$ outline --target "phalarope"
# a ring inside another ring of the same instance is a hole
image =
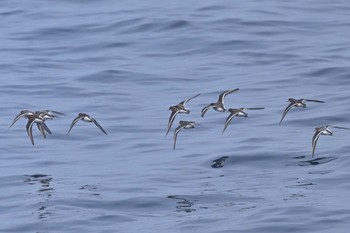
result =
[[[223,131],[222,132],[223,134],[226,129],[228,125],[235,116],[238,117],[248,117],[247,111],[246,113],[245,110],[261,110],[265,108],[239,108],[237,109],[231,108],[227,110],[231,113],[230,114],[227,118],[225,122]]]
[[[41,114],[39,115],[45,119],[48,119],[59,118],[61,117],[57,116],[57,114],[60,115],[66,115],[63,113],[51,110],[44,110],[42,111],[38,111],[35,113]]]
[[[32,124],[36,123],[39,130],[44,138],[46,138],[45,130],[48,134],[52,134],[52,133],[45,123],[44,121],[47,119],[52,119],[55,117],[59,117],[54,114],[59,114],[63,115],[65,114],[56,111],[48,110],[38,111],[34,112],[29,110],[22,110],[14,119],[11,124],[9,128],[11,128],[19,119],[23,117],[29,120],[26,126],[27,130],[27,132],[30,138],[33,145],[34,145],[34,142],[32,134]]]
[[[170,130],[172,125],[175,118],[178,113],[182,113],[189,114],[190,112],[190,110],[185,107],[185,104],[191,100],[199,96],[200,94],[200,93],[196,95],[179,103],[179,104],[172,106],[169,107],[169,110],[171,110],[171,114],[169,118],[167,131],[166,134],[167,136]]]
[[[334,134],[333,133],[330,129],[330,127],[336,128],[339,129],[350,130],[350,128],[335,126],[323,126],[315,128],[315,134],[313,135],[312,142],[312,157],[314,156],[317,142],[321,134],[322,135],[326,135],[330,136]]]
[[[284,111],[281,119],[279,123],[280,125],[281,123],[288,112],[292,107],[301,107],[305,108],[306,106],[305,101],[307,102],[311,102],[324,103],[324,101],[317,100],[305,99],[297,99],[289,98],[288,101],[290,102],[288,106],[286,107]]]
[[[34,145],[34,142],[32,130],[33,124],[36,123],[40,131],[44,138],[46,138],[45,130],[51,134],[51,132],[44,122],[46,120],[44,119],[36,113],[32,114],[34,115],[27,115],[28,121],[26,125],[26,127],[27,133],[31,141],[32,145]]]
[[[41,133],[44,138],[46,138],[46,136],[45,131],[50,134],[52,134],[52,133],[45,123],[44,121],[48,119],[61,118],[58,116],[54,114],[65,115],[63,113],[51,110],[43,110],[41,111],[36,111],[35,113],[42,121],[41,123],[37,123],[37,126]]]
[[[225,112],[226,110],[224,104],[224,100],[225,96],[239,90],[239,88],[235,88],[237,89],[228,90],[224,92],[219,95],[218,102],[214,103],[210,103],[208,106],[204,107],[201,111],[201,117],[204,117],[205,113],[211,108],[219,112]]]
[[[179,134],[180,130],[184,128],[184,129],[195,128],[195,124],[197,124],[193,121],[181,121],[183,120],[179,121],[179,126],[175,129],[173,138],[174,140],[173,149],[175,150],[176,143],[178,132]]]
[[[28,116],[33,116],[34,114],[35,113],[29,110],[21,110],[20,112],[14,119],[9,127],[10,128],[21,118],[23,117],[28,118]]]
[[[79,113],[77,117],[73,120],[67,133],[67,135],[68,135],[74,125],[80,120],[84,121],[85,122],[93,122],[101,131],[107,135],[107,133],[97,121],[92,117],[85,113]]]
[[[66,115],[65,114],[55,111],[51,110],[47,110],[39,111],[34,112],[29,110],[21,110],[19,114],[15,117],[11,124],[9,128],[11,128],[20,118],[25,117],[23,118],[28,118],[28,116],[33,116],[34,114],[38,114],[36,115],[39,116],[44,119],[52,119],[55,117],[59,117],[54,114]]]

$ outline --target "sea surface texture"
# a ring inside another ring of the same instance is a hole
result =
[[[307,232],[350,232],[350,131],[332,128],[333,136],[320,135],[314,158],[312,154],[311,141],[315,128],[324,125],[350,127],[350,39],[349,0],[241,1],[200,1],[80,0],[46,1],[42,0],[3,0],[0,4],[0,111],[0,188],[0,232],[9,233],[113,232],[144,233],[165,232],[236,233]],[[34,147],[31,143],[26,131],[27,119],[22,118],[9,128],[14,118],[23,108],[34,111],[49,109],[67,114],[45,122],[53,133],[44,139],[35,124],[33,128]],[[224,123],[229,113],[210,110],[201,118],[201,109],[210,103],[216,102],[221,91],[240,88],[225,98],[226,108],[266,108],[262,110],[247,110],[249,117],[235,117],[222,134]],[[169,107],[200,93],[186,104],[191,114],[178,114],[169,134],[165,136],[170,114]],[[326,103],[306,102],[307,108],[292,108],[279,125],[283,111],[288,105],[288,98],[321,100]],[[107,136],[92,123],[80,121],[66,134],[73,119],[81,112],[91,114],[106,131]],[[173,134],[180,120],[196,121],[195,128],[181,130],[178,135],[175,150],[173,150]]]

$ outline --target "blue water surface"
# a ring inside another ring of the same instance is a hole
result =
[[[344,0],[248,1],[111,1],[83,1],[3,0],[0,9],[0,94],[0,109],[2,113],[0,121],[1,155],[0,172],[0,231],[21,233],[32,232],[197,232],[219,233],[246,232],[347,232],[349,228],[350,160],[350,131],[334,129],[334,136],[321,136],[318,142],[315,157],[311,157],[311,140],[316,126],[327,125],[350,127],[349,115],[350,57],[349,2]],[[27,120],[23,118],[10,128],[11,121],[23,109],[37,110],[50,109],[67,114],[46,123],[54,133],[43,139],[37,129],[33,127],[35,146],[31,144],[25,129]],[[233,119],[223,135],[222,130],[228,114],[209,110],[204,117],[199,116],[201,109],[210,103],[215,102],[222,91],[236,88],[240,90],[227,96],[224,102],[227,108],[252,107],[266,107],[259,111],[248,111],[249,117]],[[199,93],[202,94],[186,104],[191,114],[178,114],[169,135],[165,136],[170,112],[167,108]],[[307,103],[307,108],[292,108],[280,126],[278,123],[290,97],[322,100],[326,103]],[[95,118],[109,134],[105,136],[95,125],[79,121],[67,136],[70,124],[79,112],[86,112]],[[181,130],[177,139],[176,150],[173,150],[173,134],[179,120],[196,121],[199,125],[192,129]]]

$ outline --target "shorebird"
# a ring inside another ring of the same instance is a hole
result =
[[[178,132],[179,134],[180,130],[184,128],[184,129],[195,128],[195,124],[197,124],[193,121],[179,121],[179,126],[175,129],[173,138],[174,140],[173,149],[175,150],[176,143]]]
[[[334,134],[333,133],[330,129],[330,127],[336,128],[339,129],[350,130],[350,128],[335,126],[323,126],[315,128],[315,134],[313,135],[312,142],[312,157],[314,156],[317,142],[320,136],[322,135],[326,135],[330,136]]]
[[[28,119],[28,116],[32,116],[35,114],[37,114],[38,118],[39,116],[44,119],[52,119],[55,117],[59,117],[54,114],[66,115],[65,114],[55,111],[51,110],[47,110],[39,111],[34,112],[29,110],[21,110],[19,114],[15,117],[11,124],[9,128],[11,128],[19,119],[23,117]]]
[[[35,112],[39,114],[40,114],[41,117],[45,119],[52,119],[56,117],[56,118],[60,118],[61,117],[57,116],[57,114],[60,115],[64,115],[66,114],[57,111],[49,110],[44,110],[40,111]]]
[[[189,101],[199,96],[200,94],[200,93],[196,95],[179,103],[179,104],[172,106],[169,107],[169,110],[171,110],[171,114],[169,118],[167,131],[166,134],[167,136],[170,130],[172,125],[175,118],[178,113],[182,113],[189,114],[190,112],[190,110],[185,107],[185,104]]]
[[[290,102],[288,106],[286,107],[284,111],[281,119],[279,123],[280,124],[281,124],[284,118],[288,112],[292,107],[301,107],[305,108],[306,106],[305,101],[307,102],[311,102],[324,103],[324,101],[317,100],[303,99],[297,99],[289,98],[287,102],[289,101]]]
[[[228,90],[224,92],[219,95],[218,102],[214,103],[210,103],[208,106],[204,107],[201,111],[201,117],[204,117],[205,113],[211,108],[219,112],[225,112],[226,110],[224,104],[224,100],[225,96],[239,90],[239,88],[235,88],[237,89]]]
[[[59,114],[63,115],[65,114],[59,112],[50,110],[38,111],[34,112],[29,110],[21,110],[19,114],[15,117],[11,124],[9,128],[11,128],[19,119],[23,117],[29,120],[26,126],[27,132],[33,145],[34,145],[34,141],[32,131],[32,127],[34,123],[36,123],[39,130],[44,138],[46,138],[46,134],[45,132],[52,134],[52,133],[44,121],[47,119],[52,119],[55,117],[59,117],[54,114]]]
[[[48,119],[61,118],[58,116],[54,114],[65,115],[63,113],[51,110],[43,110],[41,111],[36,111],[35,114],[36,114],[38,118],[42,119],[42,122],[40,123],[37,122],[37,126],[43,137],[46,138],[46,136],[45,131],[50,134],[52,134],[52,133],[45,123],[44,121]]]
[[[27,115],[28,121],[26,125],[26,127],[27,133],[31,141],[32,145],[34,145],[34,142],[32,130],[33,124],[36,123],[43,137],[46,138],[46,136],[45,131],[46,131],[51,134],[51,132],[45,123],[44,124],[45,119],[41,117],[38,113],[34,113],[33,115]]]
[[[29,110],[21,110],[20,112],[14,119],[9,127],[10,128],[21,118],[23,117],[28,118],[28,116],[33,116],[34,114],[35,113]]]
[[[210,166],[213,168],[219,168],[223,167],[225,162],[227,158],[230,158],[227,156],[223,156],[223,157],[213,160],[213,164]]]
[[[85,122],[93,122],[101,131],[107,135],[107,133],[97,121],[92,117],[85,113],[79,113],[77,117],[73,120],[68,131],[66,135],[68,135],[74,125],[80,120],[84,121]]]
[[[222,132],[223,134],[226,129],[228,125],[235,116],[238,117],[248,117],[247,111],[246,113],[245,110],[261,110],[265,108],[239,108],[237,109],[231,108],[227,110],[231,113],[230,114],[227,118],[225,122],[223,131]]]

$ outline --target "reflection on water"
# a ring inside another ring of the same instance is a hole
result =
[[[302,187],[307,188],[308,186],[315,185],[314,183],[307,181],[301,180],[298,178],[297,178],[295,183],[297,184],[286,185],[285,187],[288,188],[293,188],[300,189]]]
[[[328,163],[332,161],[337,159],[337,157],[322,157],[318,158],[306,161],[302,161],[297,164],[300,166],[305,166],[316,165]]]
[[[176,207],[177,211],[181,211],[188,212],[196,211],[196,209],[191,207],[195,204],[193,203],[199,201],[197,200],[190,200],[184,197],[176,195],[170,195],[166,198],[175,199],[177,200]]]
[[[50,201],[53,195],[55,190],[54,189],[51,185],[52,178],[50,175],[40,174],[35,174],[33,175],[25,175],[26,179],[25,178],[24,182],[31,185],[39,185],[38,190],[37,189],[38,195],[42,198],[38,203],[40,207],[37,210],[38,218],[41,220],[49,219],[52,214],[52,213],[49,207],[50,205]]]
[[[83,185],[81,186],[80,186],[79,190],[84,190],[89,192],[89,196],[100,196],[101,194],[97,192],[98,188],[97,185]]]
[[[219,168],[223,167],[225,162],[228,157],[229,156],[223,156],[223,157],[213,160],[213,164],[210,166],[213,168]]]

